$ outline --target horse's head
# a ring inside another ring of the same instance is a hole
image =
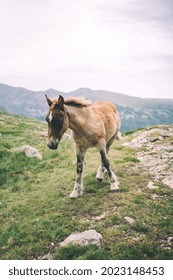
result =
[[[52,101],[46,96],[47,102],[50,108],[47,115],[46,120],[48,124],[48,139],[47,146],[51,149],[57,149],[58,147],[58,145],[63,135],[68,128],[68,117],[66,111],[64,107],[64,99],[60,94],[59,98]]]

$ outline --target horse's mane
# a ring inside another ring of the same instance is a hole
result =
[[[92,101],[91,100],[87,100],[83,97],[69,97],[71,98],[66,98],[64,102],[64,104],[74,106],[78,106],[76,107],[81,106],[82,106],[86,107],[91,105],[92,103]]]

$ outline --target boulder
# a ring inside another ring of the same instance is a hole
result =
[[[123,218],[127,221],[127,222],[131,224],[135,223],[135,220],[132,218],[127,216]]]
[[[137,152],[136,155],[137,158],[140,162],[137,167],[141,169],[152,176],[154,181],[161,182],[166,186],[173,189],[173,151],[172,142],[173,128],[170,124],[170,126],[159,126],[156,128],[151,128],[148,130],[143,131],[139,131],[133,135],[136,137],[130,142],[124,143],[124,146],[129,146],[133,148],[145,148],[145,150]],[[157,188],[151,180],[147,186],[149,189],[153,189]],[[170,137],[170,142],[169,140]]]
[[[87,230],[83,232],[74,234],[72,234],[66,238],[63,242],[60,243],[60,246],[63,247],[70,244],[77,244],[83,246],[90,245],[88,244],[93,244],[99,246],[102,238],[101,234],[96,231],[91,229],[92,230]]]
[[[149,181],[147,187],[150,189],[157,189],[158,187],[157,185],[156,187],[152,181]]]
[[[39,153],[37,149],[28,145],[24,145],[20,147],[19,150],[19,151],[24,152],[27,157],[35,157],[39,159],[42,159],[42,155]]]
[[[173,190],[173,174],[171,175],[169,175],[165,177],[162,181],[166,186],[172,188]]]

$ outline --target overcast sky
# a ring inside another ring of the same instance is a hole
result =
[[[53,88],[67,92],[82,87],[109,90],[135,96],[146,97],[173,98],[173,0],[0,0],[0,82],[15,86],[21,86],[33,90],[42,90]]]

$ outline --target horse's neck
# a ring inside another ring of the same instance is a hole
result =
[[[82,108],[68,105],[68,107],[66,104],[67,115],[68,113],[69,124],[69,128],[75,132],[76,130],[76,132],[84,126],[86,119],[86,109],[87,111],[86,107]]]

